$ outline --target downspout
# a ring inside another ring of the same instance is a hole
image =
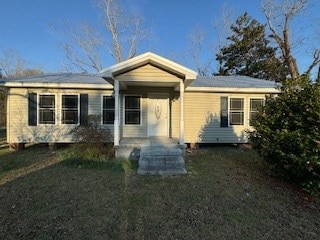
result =
[[[7,107],[6,112],[7,116],[6,117],[6,133],[7,143],[11,143],[11,139],[10,136],[11,138],[10,129],[10,103],[9,98],[11,89],[9,88],[7,92],[6,103]]]
[[[119,132],[119,82],[118,80],[114,80],[114,89],[115,105],[115,109],[114,126],[114,146],[119,146],[120,139]]]

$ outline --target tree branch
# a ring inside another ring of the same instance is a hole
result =
[[[314,58],[312,62],[305,73],[307,75],[309,75],[313,69],[315,67],[319,64],[320,64],[320,49],[316,49],[318,50],[315,50],[313,57]],[[319,67],[320,70],[320,65]]]

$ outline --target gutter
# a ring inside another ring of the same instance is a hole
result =
[[[233,92],[236,93],[273,93],[277,94],[282,92],[278,89],[274,88],[241,88],[223,87],[188,87],[184,90],[187,92],[208,92],[227,93]]]
[[[63,88],[82,89],[113,89],[113,85],[103,84],[92,84],[72,83],[38,83],[32,82],[34,83],[24,82],[3,82],[5,83],[0,83],[0,86],[6,87],[11,88],[9,87],[18,88]]]

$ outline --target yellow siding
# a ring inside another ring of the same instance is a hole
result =
[[[60,116],[61,94],[78,94],[85,93],[89,94],[89,115],[101,115],[101,101],[102,95],[113,95],[113,90],[99,90],[47,89],[34,89],[12,88],[9,93],[8,100],[8,124],[7,128],[8,134],[8,142],[12,143],[27,142],[72,142],[69,132],[73,127],[69,125],[63,125],[59,123]],[[249,103],[250,98],[264,98],[265,94],[241,94],[198,92],[191,92],[187,91],[185,94],[184,110],[185,114],[185,142],[190,143],[229,143],[246,142],[246,136],[245,131],[250,128],[249,123]],[[180,99],[179,92],[174,91],[173,88],[147,87],[131,87],[127,90],[120,92],[120,138],[127,137],[148,137],[148,121],[147,117],[148,103],[148,93],[169,93],[169,137],[179,138],[180,112]],[[56,125],[28,126],[28,92],[33,92],[38,94],[45,93],[51,93],[56,94]],[[245,102],[244,115],[245,122],[244,126],[232,126],[225,128],[220,127],[220,96],[244,98]],[[141,96],[142,111],[141,125],[124,125],[124,117],[123,100],[125,95],[137,95]],[[113,125],[104,126],[110,129],[113,134]]]
[[[63,94],[76,94],[87,93],[89,97],[89,115],[101,115],[101,101],[102,95],[112,95],[112,90],[84,90],[62,89],[33,89],[11,88],[9,92],[8,101],[8,118],[7,131],[8,135],[7,139],[9,143],[30,142],[68,142],[72,141],[69,131],[75,126],[69,125],[64,125],[59,123],[60,116],[61,96]],[[56,94],[56,124],[52,125],[48,125],[28,126],[28,92],[33,92],[39,94],[45,94],[49,93]],[[104,126],[110,129],[113,133],[113,126]]]
[[[132,81],[141,81],[139,80],[148,81],[160,81],[158,82],[165,81],[179,81],[180,79],[176,76],[163,70],[149,64],[143,66],[117,76],[117,79],[121,81],[121,80]]]
[[[192,143],[232,143],[245,142],[247,141],[246,130],[250,129],[249,122],[249,116],[250,98],[262,98],[266,96],[263,94],[253,94],[221,93],[197,92],[185,92],[185,142]],[[223,96],[244,98],[244,126],[232,126],[225,128],[220,128],[220,97]]]

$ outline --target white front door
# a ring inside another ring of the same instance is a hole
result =
[[[152,93],[148,94],[148,136],[168,136],[168,121],[169,123],[168,114],[168,107],[169,103],[168,98],[168,94],[162,93]]]

